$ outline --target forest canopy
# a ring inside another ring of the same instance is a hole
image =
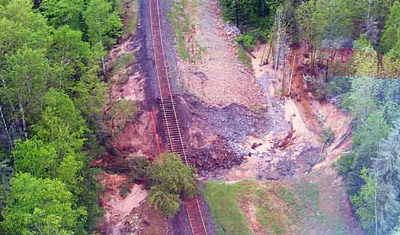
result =
[[[101,135],[107,133],[102,127],[102,108],[107,88],[104,77],[105,59],[106,52],[116,41],[121,34],[122,23],[120,10],[122,1],[115,0],[45,0],[41,1],[23,0],[2,0],[0,4],[0,110],[1,125],[0,146],[0,161],[1,195],[0,199],[1,223],[0,233],[15,234],[89,234],[102,214],[102,210],[97,204],[100,187],[94,177],[99,170],[90,167],[90,163],[102,150]]]

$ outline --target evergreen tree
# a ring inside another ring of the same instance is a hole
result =
[[[378,228],[379,234],[386,234],[393,229],[398,222],[398,218],[400,215],[400,202],[399,198],[400,194],[400,125],[400,119],[398,119],[396,124],[389,134],[388,139],[381,142],[377,156],[374,160],[373,167],[379,185],[378,198]]]

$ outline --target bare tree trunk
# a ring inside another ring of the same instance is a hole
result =
[[[366,31],[369,31],[371,26],[371,22],[370,15],[371,7],[373,0],[368,0],[368,5],[367,14]]]
[[[273,42],[271,42],[269,47],[268,54],[266,60],[266,64],[268,65],[269,64],[269,60],[272,50],[273,46]]]
[[[275,74],[275,78],[277,73],[280,56],[281,43],[281,39],[282,21],[282,15],[280,11],[278,11],[277,14],[276,18],[277,22],[277,39],[276,52],[274,68]]]
[[[26,121],[24,109],[21,101],[19,104],[19,107],[22,117],[21,116],[22,120],[23,135],[25,140],[26,140],[28,136],[27,137],[27,133],[26,129],[27,131]]]
[[[3,112],[1,103],[0,105],[0,114],[2,121],[3,126],[6,134],[9,146],[9,152],[10,154],[13,147],[13,142],[9,131],[7,125]]]

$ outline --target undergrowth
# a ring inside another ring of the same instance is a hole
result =
[[[239,60],[243,63],[246,67],[251,69],[252,68],[251,59],[245,51],[240,44],[237,44],[237,52]]]
[[[138,16],[138,4],[137,0],[133,0],[128,4],[130,4],[128,9],[127,7],[127,12],[129,19],[128,17],[128,22],[125,23],[123,31],[125,36],[131,36],[135,35],[137,26]]]
[[[108,120],[113,122],[112,126],[116,127],[116,131],[113,131],[113,134],[117,134],[121,132],[125,126],[127,122],[135,116],[138,110],[138,105],[136,101],[122,99],[113,105],[110,110],[107,117]]]
[[[293,224],[299,221],[303,210],[301,201],[290,188],[287,188],[275,183],[268,183],[264,185],[260,185],[254,181],[245,181],[233,184],[217,183],[213,181],[208,181],[206,185],[205,195],[210,207],[213,218],[216,224],[217,234],[253,234],[250,224],[242,210],[247,210],[248,204],[255,206],[257,220],[268,233],[273,234],[289,234],[293,232]],[[242,209],[240,205],[244,205]]]
[[[113,76],[117,74],[120,70],[137,61],[135,57],[132,53],[125,53],[121,55],[111,64],[110,70],[111,72],[111,76]]]
[[[214,181],[208,181],[205,188],[205,197],[209,204],[212,216],[214,220],[216,230],[218,234],[223,235],[238,235],[244,234],[242,235],[252,234],[249,223],[246,220],[244,215],[239,209],[238,203],[236,199],[237,191],[239,184],[221,184]]]
[[[172,8],[170,12],[169,13],[169,20],[171,21],[174,28],[175,37],[177,41],[177,48],[179,56],[183,59],[188,59],[189,57],[189,49],[186,44],[186,36],[190,29],[190,22],[189,17],[185,12],[185,10],[188,4],[188,0],[175,0],[173,1],[172,2]]]

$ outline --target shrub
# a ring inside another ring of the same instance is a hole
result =
[[[327,128],[326,127],[323,131],[322,136],[322,138],[325,144],[330,145],[334,140],[334,135],[331,129]]]
[[[257,42],[257,38],[255,34],[243,34],[245,35],[238,36],[235,40],[235,41],[243,43],[243,45],[249,49],[249,50],[253,50]]]
[[[158,186],[154,186],[150,189],[149,196],[149,200],[151,204],[155,209],[159,210],[167,217],[171,217],[175,215],[179,210],[179,209],[181,202],[179,195],[168,192],[162,189],[163,188]]]
[[[336,161],[333,165],[337,170],[340,174],[345,175],[352,170],[351,169],[351,168],[354,161],[354,154],[345,154],[340,157],[338,161]]]
[[[149,175],[153,186],[160,186],[168,192],[175,194],[182,195],[190,197],[195,195],[197,191],[192,168],[191,168],[183,163],[179,155],[175,154],[163,154],[150,166]]]
[[[120,196],[124,198],[131,192],[130,186],[129,182],[125,183],[121,186],[121,187],[119,191]]]
[[[135,56],[131,53],[125,53],[121,55],[112,63],[112,64],[110,68],[111,74],[111,76],[113,76],[117,73],[123,68],[136,62],[136,60]]]
[[[340,95],[344,94],[350,91],[351,85],[351,78],[347,77],[334,77],[328,84],[326,88],[326,95],[330,98]]]
[[[120,100],[112,106],[107,117],[108,117],[108,120],[112,120],[115,122],[117,129],[117,133],[122,130],[125,126],[125,125],[129,120],[129,119],[133,117],[137,114],[138,110],[138,106],[136,101],[123,99],[121,100]]]
[[[189,197],[194,196],[197,192],[196,184],[195,183],[192,169],[183,163],[179,155],[175,154],[163,154],[149,167],[149,174],[151,186],[149,197],[150,202],[153,207],[162,211],[165,216],[172,216],[176,214],[181,203],[180,196]]]
[[[150,163],[145,157],[133,157],[133,158],[129,160],[128,164],[129,172],[129,178],[133,181],[137,181],[141,182],[146,181],[147,178],[148,180],[148,174]]]
[[[250,58],[244,50],[240,44],[238,44],[237,47],[238,48],[237,51],[239,60],[247,67],[251,69],[252,67],[251,60]]]

